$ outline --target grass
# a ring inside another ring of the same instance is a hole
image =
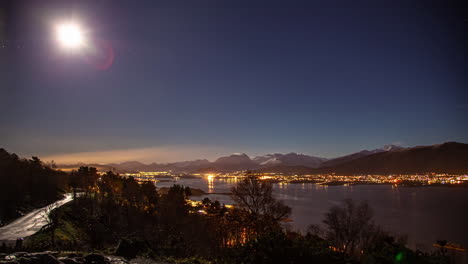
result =
[[[61,248],[68,248],[73,249],[80,248],[89,240],[86,236],[84,231],[80,229],[78,224],[80,220],[79,217],[72,214],[73,208],[73,201],[54,210],[50,213],[55,215],[58,221],[58,225],[53,232],[54,232],[54,238],[55,244]],[[43,229],[29,237],[26,238],[24,243],[27,248],[46,249],[52,248],[52,240],[51,229]]]

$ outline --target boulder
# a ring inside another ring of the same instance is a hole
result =
[[[22,257],[30,253],[27,252],[17,252],[10,254],[13,255],[17,257],[17,258]]]
[[[40,258],[32,258],[24,256],[23,257],[19,257],[15,260],[19,263],[22,264],[30,264],[43,263],[38,259]]]
[[[109,260],[111,264],[129,264],[127,263],[129,262],[124,259],[120,257],[114,256],[108,256]],[[141,262],[137,262],[135,263],[139,263]]]
[[[35,263],[32,259],[23,257],[21,257],[16,260],[21,264],[33,264]]]
[[[62,258],[58,258],[58,260],[65,264],[79,264],[82,262],[79,262],[75,259],[67,257],[60,257]]]
[[[18,261],[14,260],[0,260],[0,264],[20,264]]]
[[[70,252],[72,253],[68,253],[67,256],[67,257],[74,258],[79,257],[83,257],[83,253],[79,252]]]
[[[23,255],[23,257],[28,258],[42,258],[42,256],[47,254],[48,253],[40,252],[33,252],[35,253],[30,253]]]
[[[32,253],[24,254],[21,258],[17,258],[21,264],[64,264],[58,260],[52,255],[46,252],[40,252],[38,253]]]
[[[108,264],[109,262],[105,256],[95,253],[91,253],[85,257],[85,263],[88,264]]]
[[[22,261],[26,264],[31,264],[42,263],[41,258],[38,256],[34,256],[30,257],[25,257],[21,258],[23,259]]]
[[[48,254],[44,254],[43,256],[42,254],[40,258],[41,264],[63,264],[62,262],[58,260],[52,255]]]
[[[85,263],[86,262],[85,258],[81,256],[82,257],[74,257],[73,259],[77,261],[79,263]]]
[[[127,259],[132,259],[136,257],[141,248],[141,243],[125,239],[121,239],[115,251],[114,255],[123,257]]]

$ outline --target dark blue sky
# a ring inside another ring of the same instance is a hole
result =
[[[292,151],[330,157],[398,142],[404,146],[425,145],[451,141],[468,142],[467,61],[467,15],[459,9],[434,4],[427,1],[414,1],[410,6],[403,1],[390,1],[383,7],[364,1],[335,1],[335,6],[323,1],[307,5],[286,6],[256,2],[229,4],[225,1],[140,1],[12,1],[3,9],[1,38],[5,47],[0,47],[0,145],[10,151],[25,155],[37,155],[58,160],[71,153],[94,152],[109,154],[107,159],[100,155],[97,161],[109,160],[114,150],[122,158],[158,161],[213,157],[234,152],[257,154],[273,151],[288,152]],[[87,32],[87,36],[105,52],[92,59],[79,52],[65,55],[53,37],[54,24],[69,19],[77,20]],[[95,63],[108,55],[109,47],[113,49],[114,63],[105,70],[95,67]]]

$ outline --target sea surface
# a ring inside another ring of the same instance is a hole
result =
[[[408,237],[408,246],[415,249],[428,250],[434,249],[431,245],[437,240],[442,239],[467,247],[468,243],[468,189],[459,187],[407,187],[391,185],[324,186],[311,183],[300,183],[282,184],[278,183],[273,185],[275,196],[292,208],[292,216],[293,222],[290,223],[292,229],[305,232],[310,224],[321,225],[325,214],[332,206],[340,205],[344,199],[350,198],[356,201],[367,201],[373,209],[375,223],[380,225],[385,230],[397,235],[404,235]],[[193,200],[201,200],[206,197],[227,204],[234,203],[228,194],[238,179],[230,178],[205,178],[180,178],[174,181],[167,181],[155,183],[157,187],[169,187],[175,184],[201,189],[210,194],[203,196],[193,196]]]

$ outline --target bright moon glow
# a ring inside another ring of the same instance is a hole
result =
[[[79,47],[79,46],[83,45],[84,39],[83,33],[79,26],[74,24],[64,24],[57,27],[57,36],[60,43],[66,47],[73,48]]]

